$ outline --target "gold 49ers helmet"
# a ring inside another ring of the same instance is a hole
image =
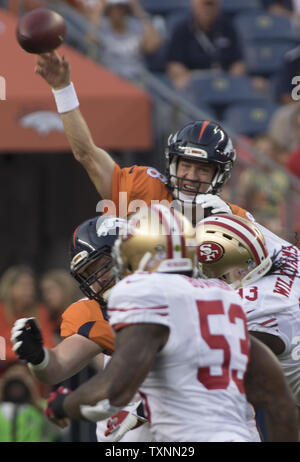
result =
[[[122,278],[127,274],[137,271],[180,273],[190,274],[195,268],[197,264],[195,240],[195,230],[189,220],[183,216],[180,212],[162,205],[151,205],[153,206],[141,208],[138,212],[131,216],[125,229],[121,230],[119,236],[114,245],[113,252],[114,269],[118,278]]]
[[[272,261],[266,248],[264,238],[259,229],[250,221],[234,215],[223,215],[219,214],[208,217],[198,223],[196,228],[197,254],[200,271],[204,277],[211,278],[219,278],[224,280],[234,288],[238,288],[254,282],[268,272],[272,265]]]

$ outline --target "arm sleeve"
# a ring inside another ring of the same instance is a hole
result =
[[[165,199],[172,200],[172,197],[167,189],[165,185],[166,178],[159,172],[155,168],[135,165],[131,167],[122,169],[117,165],[115,165],[113,174],[112,195],[112,200],[115,206],[116,216],[125,217],[130,213],[132,213],[136,211],[138,207],[149,205],[153,199],[160,201]]]
[[[185,65],[185,48],[186,38],[183,29],[182,24],[178,24],[174,29],[173,33],[171,36],[166,52],[166,59],[167,63],[170,62],[179,62]]]
[[[234,204],[227,202],[231,209],[233,214],[249,220],[249,218],[252,222],[254,220],[251,214],[246,210]]]
[[[105,354],[111,354],[114,350],[114,334],[108,322],[104,320],[102,312],[96,301],[87,300],[89,301],[79,301],[69,306],[62,315],[61,336],[65,338],[75,334],[81,335],[93,341],[103,349]]]
[[[113,290],[109,301],[108,312],[110,319],[110,323],[116,331],[123,327],[137,323],[149,323],[165,325],[169,327],[169,307],[168,302],[161,290],[153,284],[149,283],[149,276],[143,277],[141,276],[137,279],[133,276],[122,281],[122,284],[117,285]]]

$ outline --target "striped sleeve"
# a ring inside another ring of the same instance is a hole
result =
[[[280,332],[279,323],[277,318],[274,314],[270,314],[270,315],[261,316],[255,319],[251,320],[247,319],[247,323],[248,329],[249,332],[253,331],[266,333],[272,335],[282,338],[284,342],[286,340],[282,337],[282,333]]]
[[[148,277],[133,280],[127,278],[113,289],[110,299],[108,309],[109,320],[112,327],[116,331],[123,327],[133,324],[140,323],[151,323],[169,326],[169,306],[163,292],[151,284]],[[125,284],[130,284],[134,281],[134,290],[130,287]]]

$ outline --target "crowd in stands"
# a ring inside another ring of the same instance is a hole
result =
[[[300,82],[300,1],[284,0],[232,0],[70,0],[5,0],[0,4],[16,14],[41,6],[53,6],[64,1],[68,7],[80,14],[88,23],[84,36],[89,56],[117,74],[140,84],[144,69],[148,69],[175,91],[180,92],[193,102],[204,107],[219,120],[248,139],[257,152],[277,165],[275,169],[262,162],[247,168],[247,163],[240,166],[238,189],[239,204],[247,209],[263,224],[280,235],[284,235],[284,205],[287,193],[291,186],[285,170],[300,178],[300,89],[295,88]],[[81,296],[68,273],[61,269],[49,271],[40,278],[38,289],[34,271],[25,265],[8,268],[0,280],[0,336],[8,339],[15,320],[22,317],[37,316],[43,335],[45,346],[51,348],[59,341],[60,314]],[[23,408],[23,414],[40,413],[45,392],[28,378],[22,365],[15,369],[17,357],[7,343],[6,360],[0,362],[0,393],[3,402],[0,408],[0,435],[6,435],[4,430],[12,424],[4,421],[4,404],[18,398],[9,394],[6,383],[16,377],[28,388],[25,402],[31,409]],[[59,439],[60,435],[51,428],[45,430],[41,422],[39,429],[34,429],[28,440]],[[247,41],[241,32],[246,20],[246,27],[256,29],[257,37]],[[245,90],[238,100],[238,90],[240,83]],[[300,219],[292,229],[300,233]],[[295,202],[295,215],[299,214],[300,204]],[[299,75],[299,81],[293,83],[293,78]],[[66,21],[71,10],[66,10]],[[293,188],[300,195],[300,188]],[[300,248],[300,239],[295,241]]]
[[[67,21],[73,11],[81,15],[87,25],[82,33],[87,46],[83,51],[113,72],[136,83],[141,83],[144,68],[167,83],[168,87],[181,94],[234,132],[244,136],[253,143],[254,148],[260,150],[262,144],[255,142],[256,137],[270,137],[283,154],[277,168],[282,168],[299,178],[299,168],[298,164],[300,144],[297,119],[299,94],[299,82],[293,80],[300,72],[300,2],[279,0],[247,0],[240,2],[233,0],[164,0],[158,1],[138,0],[37,0],[9,0],[10,9],[22,3],[23,9],[28,10],[38,6],[54,6],[60,4],[60,12],[64,14]],[[261,202],[246,201],[251,195],[251,188],[241,195],[247,209],[256,214]],[[257,180],[255,169],[251,170],[245,175]],[[280,185],[275,195],[284,199]],[[274,151],[270,158],[277,163],[277,155]],[[80,49],[83,41],[74,44]],[[264,206],[259,214],[264,218]],[[63,2],[68,9],[61,10]],[[277,230],[281,228],[279,216]],[[267,155],[262,150],[260,154]]]

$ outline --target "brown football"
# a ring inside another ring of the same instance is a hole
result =
[[[21,47],[27,52],[37,54],[46,53],[55,49],[61,45],[66,35],[66,24],[62,16],[51,10],[44,8],[38,8],[26,14],[22,17],[20,19],[17,26],[16,33],[17,39]]]

